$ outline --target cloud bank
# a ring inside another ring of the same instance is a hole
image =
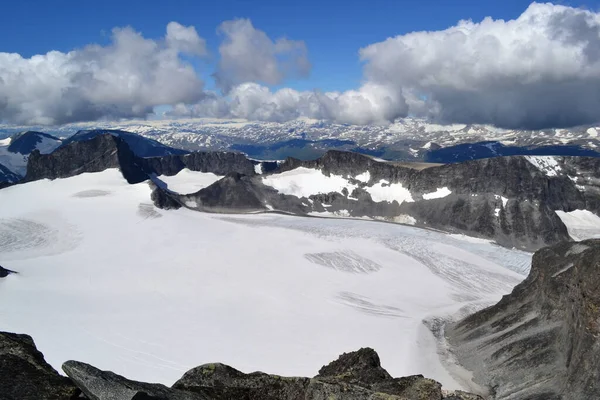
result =
[[[353,124],[379,124],[410,115],[428,118],[436,122],[493,124],[500,127],[532,129],[581,125],[600,121],[600,13],[552,4],[533,3],[517,19],[506,21],[487,18],[480,22],[461,21],[446,30],[400,35],[360,49],[359,56],[364,65],[363,84],[359,88],[342,92],[298,91],[287,88],[274,91],[270,86],[284,83],[287,78],[307,77],[311,69],[305,42],[283,38],[273,39],[244,19],[223,22],[217,29],[222,41],[218,49],[219,57],[214,76],[220,92],[203,92],[203,83],[180,55],[206,56],[206,44],[193,28],[170,22],[164,40],[150,41],[129,28],[115,29],[111,46],[91,46],[65,54],[57,52],[25,59],[17,54],[0,53],[0,119],[21,123],[56,123],[103,118],[144,117],[155,105],[172,104],[171,116],[231,117],[283,122],[300,116]]]
[[[180,58],[181,54],[204,55],[206,51],[204,40],[200,38],[193,27],[187,27],[172,21],[167,27],[167,32],[163,40],[156,41],[147,39],[130,28],[116,28],[112,31],[111,44],[104,46],[93,45],[66,53],[56,51],[23,59],[19,54],[0,53],[0,120],[21,124],[60,124],[69,122],[94,120],[102,118],[118,118],[145,117],[155,106],[163,104],[192,103],[199,101],[203,96],[203,83],[192,67]]]

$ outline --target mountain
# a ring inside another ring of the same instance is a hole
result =
[[[67,142],[51,154],[44,155],[34,150],[30,157],[26,180],[52,179],[119,167],[130,184],[152,179],[156,191],[152,196],[157,205],[169,208],[186,207],[194,210],[227,213],[276,211],[308,216],[366,218],[408,224],[488,239],[505,246],[531,250],[572,238],[588,238],[600,235],[600,158],[586,157],[548,157],[530,156],[498,157],[444,165],[382,162],[358,153],[330,151],[317,160],[305,161],[291,158],[281,163],[252,161],[240,153],[206,152],[143,158],[136,155],[124,137],[106,133],[89,139]],[[180,179],[189,181],[181,186],[192,190],[174,189]],[[199,186],[190,184],[196,178],[208,184]],[[183,171],[186,177],[170,179]]]
[[[0,141],[0,185],[3,183],[14,183],[22,179],[25,174],[28,156],[32,151],[37,150],[44,154],[50,153],[61,144],[61,140],[46,133],[33,131],[24,131],[16,134]]]
[[[453,152],[465,150],[461,160],[467,160],[467,154],[473,154],[480,158],[486,154],[483,147],[491,142],[517,150],[502,155],[565,155],[578,156],[591,155],[590,150],[596,154],[600,148],[599,132],[600,126],[592,125],[567,129],[523,130],[509,130],[483,125],[441,125],[414,118],[401,119],[387,126],[359,126],[333,123],[318,120],[300,119],[282,123],[239,120],[205,119],[78,123],[55,127],[36,127],[61,137],[68,137],[81,130],[98,129],[114,129],[131,132],[153,139],[167,146],[192,151],[243,151],[250,157],[266,160],[283,159],[290,157],[308,160],[320,157],[329,150],[353,151],[392,161],[427,161],[430,152],[440,148],[456,147]],[[434,154],[434,158],[444,156],[444,162],[455,162],[454,155]],[[557,147],[571,147],[571,152],[567,154],[552,149]],[[478,150],[473,152],[458,145],[475,144]],[[10,127],[0,127],[0,131],[10,132]],[[522,147],[527,153],[517,152]]]
[[[520,155],[539,156],[570,156],[593,157],[600,157],[600,153],[581,145],[567,145],[563,144],[559,145],[529,146],[507,146],[499,142],[481,142],[479,143],[465,143],[447,147],[434,149],[429,150],[424,156],[425,162],[440,163],[451,163],[486,158]]]
[[[91,130],[81,130],[63,141],[63,147],[74,142],[87,141],[96,137],[99,136],[108,134],[121,139],[126,143],[134,154],[139,157],[153,157],[177,154],[184,154],[188,153],[186,150],[171,148],[152,139],[143,137],[134,133],[119,130],[103,129],[95,129]]]
[[[437,166],[385,163],[354,153],[331,151],[315,161],[304,161],[289,159],[274,172],[263,175],[247,176],[230,175],[195,193],[183,194],[164,192],[176,203],[195,210],[215,212],[281,211],[298,215],[337,217],[368,218],[402,223],[494,240],[501,245],[531,250],[569,239],[574,230],[586,237],[600,236],[600,159],[576,157],[502,157]]]
[[[600,368],[600,278],[600,240],[589,240],[577,243],[564,243],[538,251],[534,256],[529,276],[497,304],[473,314],[446,329],[447,336],[459,361],[472,372],[475,382],[487,387],[495,400],[512,399],[583,400],[600,398],[600,385],[597,372]]]

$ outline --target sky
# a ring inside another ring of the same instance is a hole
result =
[[[600,24],[600,0],[539,3],[517,0],[330,1],[250,1],[232,0],[210,1],[38,1],[4,2],[0,16],[0,120],[4,123],[53,125],[77,121],[146,117],[158,109],[173,117],[183,116],[236,117],[259,120],[284,121],[302,116],[354,124],[380,124],[411,115],[445,123],[483,123],[512,128],[564,127],[600,121]]]

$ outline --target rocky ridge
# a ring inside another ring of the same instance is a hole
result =
[[[165,385],[132,381],[109,371],[103,371],[82,362],[68,361],[63,364],[63,370],[69,378],[62,377],[46,363],[29,336],[0,332],[0,363],[2,374],[0,381],[0,400],[69,400],[78,399],[101,400],[297,400],[305,399],[318,400],[366,400],[483,400],[479,396],[459,391],[453,392],[443,391],[439,383],[419,375],[393,379],[381,366],[377,353],[369,348],[341,355],[339,359],[322,368],[314,378],[298,377],[285,377],[257,372],[246,374],[226,365],[217,363],[199,366],[187,372],[170,388]]]
[[[576,243],[563,243],[535,252],[529,276],[508,295],[495,305],[476,313],[446,328],[446,335],[460,363],[473,372],[474,381],[487,387],[495,400],[583,400],[600,398],[600,385],[598,378],[600,361],[600,240],[589,240]]]

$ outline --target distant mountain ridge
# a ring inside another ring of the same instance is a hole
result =
[[[435,159],[443,163],[493,156],[492,152],[486,155],[483,148],[473,154],[474,158],[466,156],[469,152],[456,158],[452,154],[436,153],[436,150],[466,144],[476,144],[480,147],[492,142],[511,148],[525,148],[527,153],[513,150],[499,151],[497,155],[551,155],[596,156],[600,148],[600,124],[563,129],[548,129],[535,131],[498,129],[492,126],[456,124],[452,125],[440,125],[419,119],[405,118],[387,126],[362,126],[339,124],[319,120],[301,119],[281,123],[234,120],[201,119],[79,123],[56,127],[35,127],[64,138],[83,130],[118,130],[132,132],[157,141],[169,147],[193,151],[241,151],[254,158],[265,159],[284,159],[290,156],[306,160],[317,158],[329,150],[353,151],[392,161],[426,161]],[[552,150],[553,146],[570,148],[569,153]],[[9,132],[11,128],[0,126],[0,132]],[[458,146],[454,152],[462,150]]]
[[[330,151],[316,160],[306,161],[290,158],[282,163],[254,161],[239,153],[221,152],[196,152],[188,154],[171,154],[155,157],[141,157],[133,151],[126,137],[106,132],[93,135],[87,140],[75,140],[65,144],[49,155],[36,150],[30,156],[25,181],[62,178],[86,172],[95,172],[110,168],[119,168],[129,183],[151,181],[155,187],[153,197],[156,205],[166,208],[186,207],[194,210],[225,213],[275,211],[307,216],[363,218],[403,223],[489,239],[506,246],[532,250],[570,238],[569,227],[563,221],[571,222],[576,217],[573,213],[581,209],[592,226],[600,213],[600,158],[582,157],[544,157],[528,156],[500,157],[443,165],[380,162],[368,156],[350,152]],[[183,169],[225,177],[194,193],[177,193],[162,183],[161,176],[176,176]],[[594,234],[593,227],[584,227],[584,235]]]

